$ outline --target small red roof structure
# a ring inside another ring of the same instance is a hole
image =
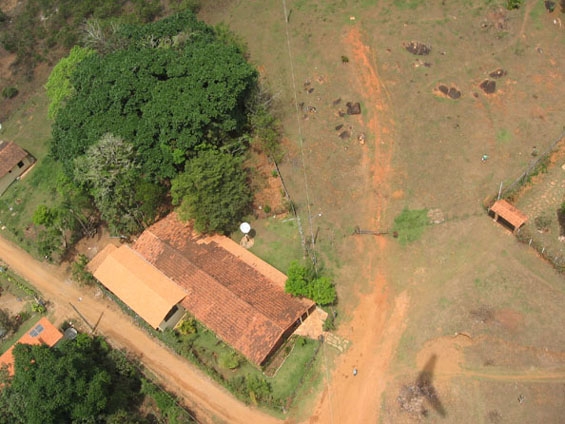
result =
[[[499,217],[512,226],[514,234],[528,219],[528,217],[514,206],[505,200],[502,199],[495,202],[489,211],[493,212],[494,216],[494,220],[497,221]]]
[[[12,346],[3,354],[0,357],[0,367],[6,365],[10,376],[14,376],[14,361],[13,350],[16,344],[24,344],[33,345],[44,344],[52,348],[64,335],[46,318],[42,317],[32,329],[25,334]]]
[[[17,164],[29,155],[26,151],[13,142],[0,142],[0,177],[4,176]]]

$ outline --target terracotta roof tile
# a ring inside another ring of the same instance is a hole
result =
[[[12,346],[3,354],[0,357],[0,366],[7,365],[9,374],[14,375],[14,361],[13,350],[16,344],[27,344],[29,345],[44,344],[50,347],[54,346],[63,336],[61,332],[46,318],[42,317],[39,321]]]
[[[8,142],[0,141],[0,177],[3,177],[5,175],[21,161],[28,156],[27,152],[13,142]]]
[[[514,206],[505,200],[501,199],[494,203],[490,210],[497,214],[502,218],[513,226],[517,229],[521,226],[527,221],[528,217]]]
[[[142,256],[183,288],[188,294],[182,303],[196,318],[254,363],[261,364],[276,346],[285,332],[295,324],[298,319],[315,305],[312,301],[294,298],[285,292],[281,284],[284,275],[257,258],[239,252],[232,240],[221,236],[203,237],[194,232],[190,224],[182,223],[174,213],[169,216],[150,227],[137,240],[134,247]],[[239,257],[232,252],[240,253]],[[276,276],[272,280],[269,275]],[[224,247],[230,245],[229,250]]]

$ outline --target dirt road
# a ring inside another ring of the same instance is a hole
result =
[[[13,270],[35,286],[50,303],[55,311],[55,324],[59,325],[64,319],[77,316],[70,304],[74,305],[92,326],[99,320],[97,332],[105,336],[112,345],[119,348],[123,347],[138,357],[145,367],[158,377],[158,381],[172,393],[176,393],[195,414],[199,422],[212,423],[275,423],[279,421],[255,409],[246,406],[238,401],[229,393],[187,362],[165,348],[134,324],[130,317],[126,315],[114,304],[101,296],[97,296],[93,289],[82,290],[70,282],[67,274],[57,267],[37,261],[24,251],[10,242],[0,237],[0,258]]]
[[[342,335],[353,343],[350,350],[341,358],[328,386],[324,391],[309,423],[365,423],[378,422],[382,394],[386,387],[388,369],[405,326],[405,318],[409,303],[408,294],[404,291],[391,300],[384,269],[375,275],[374,269],[386,250],[386,238],[377,238],[376,247],[374,239],[358,239],[357,251],[366,258],[365,277],[371,282],[372,292],[360,295],[360,302],[354,313],[349,328]],[[374,195],[369,198],[364,208],[371,214],[373,226],[379,229],[387,204],[385,195],[390,178],[393,141],[393,125],[388,108],[388,96],[378,76],[372,51],[363,41],[360,28],[356,26],[347,32],[344,43],[351,52],[352,62],[356,76],[355,80],[356,89],[363,94],[364,102],[367,106],[367,116],[362,123],[374,139],[374,154],[369,154],[370,150],[365,151],[363,165],[372,184]],[[359,369],[356,377],[352,373],[353,368]]]

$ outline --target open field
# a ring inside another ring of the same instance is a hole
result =
[[[517,242],[509,232],[486,217],[481,201],[496,192],[500,182],[509,183],[530,163],[533,146],[542,151],[562,132],[564,33],[559,10],[549,15],[541,1],[525,1],[520,10],[506,11],[502,1],[431,2],[300,1],[236,2],[205,2],[201,17],[212,23],[224,21],[247,40],[252,61],[260,67],[278,98],[288,142],[281,171],[297,206],[307,240],[317,234],[315,251],[335,276],[340,296],[338,333],[353,342],[351,348],[337,359],[315,405],[303,408],[296,418],[316,422],[417,422],[427,410],[427,422],[561,422],[563,407],[562,387],[565,380],[565,354],[561,329],[565,320],[563,279],[531,249]],[[445,221],[427,227],[421,239],[403,246],[392,238],[350,235],[356,225],[369,230],[388,230],[402,209],[438,209]],[[402,46],[413,40],[432,46],[429,56],[415,56]],[[346,102],[361,102],[362,115],[341,117]],[[440,85],[459,90],[461,96],[455,100],[441,93]],[[479,85],[488,79],[496,82],[496,91],[488,95]],[[502,68],[499,79],[488,75]],[[354,366],[360,370],[357,378],[350,374]],[[346,129],[351,137],[338,137]],[[357,139],[364,133],[364,145]]]

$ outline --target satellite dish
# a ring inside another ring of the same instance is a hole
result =
[[[250,224],[246,222],[244,222],[240,224],[240,231],[246,235],[250,232],[251,228]]]

